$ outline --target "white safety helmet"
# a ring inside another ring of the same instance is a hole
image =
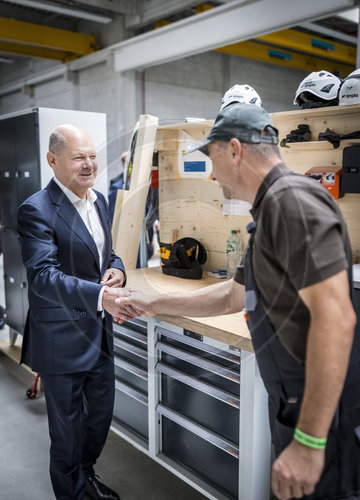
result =
[[[328,71],[322,70],[322,71],[310,73],[300,84],[295,94],[294,105],[298,104],[301,107],[311,108],[312,107],[328,106],[337,104],[338,91],[342,80]]]
[[[262,107],[262,102],[260,97],[258,93],[249,85],[245,84],[241,85],[240,84],[236,84],[229,89],[228,89],[222,98],[220,111],[228,105],[234,102],[249,104],[255,104]]]
[[[345,78],[340,87],[339,94],[339,105],[343,105],[360,104],[360,69],[357,69],[351,73]]]

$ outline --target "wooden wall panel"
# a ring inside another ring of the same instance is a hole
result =
[[[197,141],[207,136],[213,121],[191,124],[181,124],[159,127],[155,145],[159,151],[159,189],[160,211],[160,234],[162,242],[171,242],[174,234],[179,238],[190,236],[202,241],[208,252],[208,261],[204,269],[214,269],[226,266],[225,244],[231,229],[240,229],[243,244],[247,243],[246,225],[252,220],[251,216],[230,216],[222,214],[222,190],[218,183],[203,179],[180,179],[178,172],[178,132],[185,131]],[[342,148],[360,142],[359,140],[343,141],[340,148],[336,149],[327,141],[317,141],[318,134],[329,128],[338,133],[349,133],[360,129],[360,105],[321,108],[312,110],[275,113],[271,115],[275,125],[279,130],[280,139],[301,123],[308,123],[312,132],[312,142],[289,144],[289,148],[280,148],[284,161],[292,171],[303,174],[310,168],[315,166],[342,165]],[[348,226],[355,262],[360,262],[360,194],[348,194],[338,202]]]
[[[335,148],[327,141],[317,141],[318,132],[325,132],[327,127],[336,132],[342,134],[350,133],[360,129],[360,104],[350,106],[342,106],[321,108],[312,110],[276,113],[272,114],[273,122],[279,129],[281,139],[291,130],[295,128],[301,123],[308,123],[312,132],[313,141],[302,143],[290,143],[287,148],[280,148],[283,159],[290,169],[297,173],[304,173],[310,168],[315,166],[342,165],[343,148],[353,145],[360,144],[360,139],[341,141],[339,148]],[[349,194],[338,200],[339,205],[347,224],[353,252],[354,263],[360,263],[360,194]]]
[[[151,115],[140,115],[137,139],[133,163],[133,168],[131,176],[130,189],[123,192],[118,191],[115,208],[112,232],[113,236],[113,247],[115,251],[122,259],[126,269],[135,269],[136,265],[147,196],[148,193],[154,147],[157,130],[158,118]]]
[[[161,151],[159,157],[159,196],[160,238],[162,243],[171,243],[175,232],[177,240],[184,237],[192,237],[200,241],[206,248],[209,257],[203,269],[217,269],[226,267],[226,240],[232,229],[240,229],[240,233],[244,246],[247,239],[246,226],[252,217],[232,216],[223,215],[222,210],[223,196],[221,186],[216,182],[205,179],[180,179],[178,172],[178,156],[177,149]],[[205,136],[210,128],[209,124],[202,134],[197,126],[197,137]],[[161,143],[157,139],[157,144]]]
[[[360,129],[360,104],[348,106],[337,106],[320,108],[309,110],[292,111],[275,113],[271,114],[274,124],[279,129],[279,136],[280,140],[286,136],[292,129],[296,129],[299,124],[303,123],[309,125],[312,134],[310,139],[317,142],[319,132],[324,132],[328,128],[338,133],[345,134]]]

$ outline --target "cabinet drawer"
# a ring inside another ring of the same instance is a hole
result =
[[[120,339],[125,340],[135,345],[142,347],[147,351],[147,333],[145,329],[145,333],[142,329],[136,329],[134,330],[129,328],[124,325],[119,325],[121,324],[114,323],[113,328],[114,336]]]
[[[175,421],[171,415],[163,415],[162,420],[162,452],[171,459],[180,463],[198,475],[203,479],[232,498],[237,498],[238,488],[238,471],[239,465],[237,456],[226,451],[220,447],[198,435],[194,432]]]
[[[165,364],[187,373],[187,374],[216,387],[231,393],[238,397],[240,392],[240,374],[226,369],[216,364],[193,355],[186,352],[170,346],[164,346],[158,343],[157,346],[161,352],[161,361]]]
[[[147,370],[147,350],[142,347],[136,346],[124,340],[118,338],[114,335],[114,354],[118,357],[127,361],[131,363],[139,366],[145,370]]]
[[[161,402],[174,409],[189,418],[237,444],[239,443],[239,400],[230,394],[198,381],[179,372],[166,374],[168,369],[159,367],[162,372],[161,379]]]
[[[202,341],[198,340],[191,335],[196,335],[186,329],[187,334],[181,335],[163,327],[156,327],[155,331],[160,337],[160,341],[167,344],[172,345],[207,360],[212,361],[218,364],[238,372],[240,364],[240,352],[228,352],[228,351]]]
[[[139,391],[137,391],[116,380],[115,383],[115,400],[113,416],[114,420],[120,423],[143,438],[148,439],[148,411],[147,396]]]
[[[114,357],[115,371],[115,375],[116,379],[134,388],[139,390],[147,395],[148,389],[148,382],[147,371],[134,364],[122,359],[116,356]]]

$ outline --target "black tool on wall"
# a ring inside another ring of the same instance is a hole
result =
[[[351,146],[344,148],[343,153],[343,164],[342,187],[344,193],[360,193],[360,145],[358,146]]]

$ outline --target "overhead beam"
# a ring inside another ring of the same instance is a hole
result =
[[[125,27],[128,29],[133,29],[141,27],[156,21],[159,19],[173,15],[183,11],[188,8],[194,7],[200,3],[200,0],[141,0],[135,3],[135,11],[126,16],[125,21]]]
[[[5,0],[9,3],[13,4],[37,9],[48,12],[51,12],[77,19],[81,19],[101,23],[108,23],[112,21],[111,17],[98,14],[87,11],[71,8],[64,7],[58,4],[55,4],[41,0]]]
[[[15,20],[7,18],[0,18],[0,41],[45,49],[50,49],[80,56],[90,54],[96,50],[96,42],[94,36],[69,31]]]
[[[336,61],[340,61],[347,64],[355,65],[356,61],[356,48],[351,47],[337,42],[330,42],[327,40],[320,37],[314,36],[291,29],[286,29],[259,37],[256,38],[256,40],[293,50],[308,53],[314,56],[330,59]]]
[[[56,79],[63,77],[66,73],[66,66],[62,65],[47,71],[33,76],[29,76],[28,78],[15,81],[0,88],[0,96],[7,95],[21,90],[27,86],[33,86],[37,85]]]
[[[260,36],[296,25],[300,23],[333,14],[353,6],[355,0],[318,0],[311,2],[302,2],[301,9],[290,9],[288,0],[237,0],[198,15],[190,17],[159,29],[152,31],[117,44],[114,48],[114,66],[116,71],[125,71],[143,68],[164,63],[231,44]]]
[[[62,62],[67,61],[69,57],[68,53],[61,51],[52,50],[44,48],[5,42],[0,41],[0,53],[13,54],[20,56],[29,57],[40,58],[52,60],[56,60]]]
[[[308,22],[304,22],[299,26],[306,29],[312,31],[340,40],[345,41],[349,43],[357,44],[357,38],[353,36],[340,32],[336,30],[325,27],[316,23]]]
[[[337,61],[333,61],[295,52],[289,50],[276,48],[266,44],[250,41],[246,41],[216,49],[216,50],[223,53],[239,56],[295,69],[299,69],[310,72],[324,70],[337,74],[343,78],[355,69],[355,62],[351,65],[343,64]]]

